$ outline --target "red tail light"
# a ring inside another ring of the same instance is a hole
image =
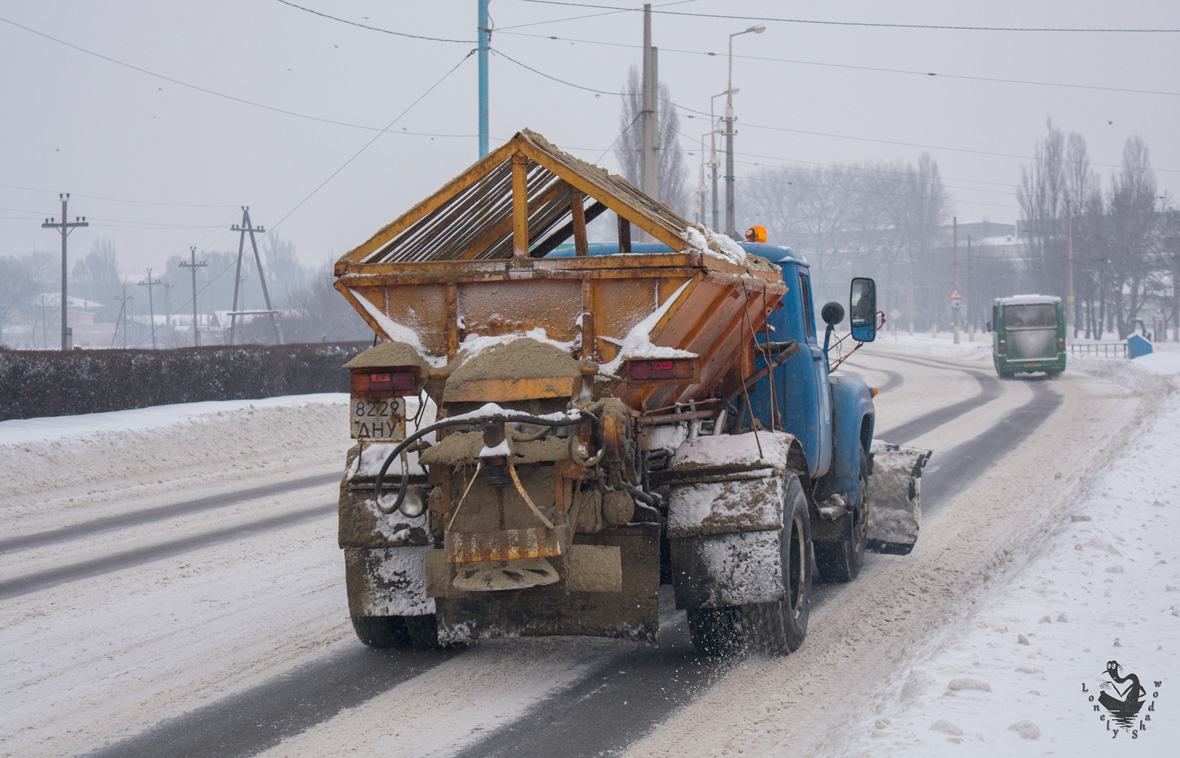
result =
[[[634,380],[647,380],[680,379],[691,380],[696,378],[695,359],[682,359],[634,360],[629,363],[629,379]]]
[[[354,372],[350,376],[350,389],[354,392],[379,391],[410,391],[414,389],[415,381],[414,371],[374,372]]]
[[[1005,353],[1006,351],[1006,346],[1004,341],[1000,341],[998,349],[1001,354]]]
[[[1065,342],[1064,338],[1059,338],[1058,343],[1059,352],[1065,352]]]

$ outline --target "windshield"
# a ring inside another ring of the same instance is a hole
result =
[[[1007,329],[1038,328],[1056,328],[1057,324],[1056,308],[1055,304],[1026,304],[1024,305],[1010,305],[1005,307],[1004,312],[1005,325]]]

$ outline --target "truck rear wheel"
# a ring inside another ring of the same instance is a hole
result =
[[[806,497],[796,475],[787,474],[784,502],[784,524],[780,537],[780,547],[785,596],[775,601],[717,608],[691,609],[687,612],[690,635],[695,649],[705,655],[726,655],[749,650],[775,655],[784,655],[799,648],[806,635],[810,606],[813,553]]]
[[[856,578],[863,566],[867,542],[868,508],[866,496],[867,486],[867,460],[862,448],[860,452],[857,501],[851,511],[843,517],[843,538],[833,542],[816,542],[815,547],[816,560],[821,577],[825,582],[847,583]]]
[[[422,649],[440,649],[445,646],[439,641],[438,635],[437,618],[435,614],[412,616],[404,617],[409,636],[415,647]]]
[[[408,646],[413,642],[406,624],[406,617],[398,616],[353,616],[351,620],[357,637],[367,646],[379,649]]]

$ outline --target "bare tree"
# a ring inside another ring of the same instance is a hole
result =
[[[670,91],[666,84],[660,83],[658,89],[658,199],[677,213],[687,216],[691,207],[687,183],[688,171],[679,142],[679,117],[676,107],[671,104]],[[624,178],[637,187],[639,183],[642,148],[640,116],[643,109],[642,90],[638,68],[632,66],[629,71],[620,114],[620,134],[615,150]]]
[[[1161,218],[1158,251],[1160,267],[1168,278],[1171,288],[1170,319],[1173,329],[1173,341],[1180,342],[1180,212],[1170,198],[1165,198]]]
[[[109,318],[113,318],[117,309],[114,298],[120,295],[123,282],[120,277],[117,252],[115,241],[107,237],[100,237],[93,240],[89,253],[75,262],[71,275],[71,291],[79,297],[102,304],[104,314]]]
[[[1017,190],[1017,198],[1022,214],[1024,231],[1028,241],[1029,265],[1033,286],[1039,291],[1047,294],[1060,293],[1065,279],[1064,246],[1063,242],[1065,207],[1068,191],[1065,148],[1066,136],[1049,118],[1047,122],[1048,134],[1035,146],[1033,165],[1021,167],[1021,180]]]
[[[1112,293],[1117,329],[1121,340],[1134,331],[1135,322],[1147,296],[1152,279],[1152,249],[1155,242],[1155,206],[1157,182],[1150,165],[1150,153],[1144,141],[1136,135],[1129,138],[1124,146],[1121,169],[1112,180],[1110,210],[1113,235],[1117,241],[1111,261]]]

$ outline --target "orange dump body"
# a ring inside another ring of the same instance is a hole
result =
[[[754,371],[755,334],[764,332],[767,315],[787,290],[777,268],[756,257],[739,264],[735,257],[704,250],[707,233],[618,178],[561,151],[526,129],[336,263],[336,286],[383,339],[410,343],[438,367],[454,358],[466,337],[523,334],[541,327],[550,341],[569,343],[572,356],[610,365],[639,324],[663,307],[659,320],[644,331],[652,346],[682,350],[697,355],[692,378],[632,381],[625,361],[611,367],[620,382],[613,393],[635,410],[654,410],[679,402],[699,400],[735,389]],[[608,210],[616,215],[623,252],[616,255],[587,255],[585,223]],[[630,253],[631,226],[637,226],[676,253]],[[577,254],[570,257],[542,257],[571,237]]]
[[[624,379],[613,393],[637,411],[698,399],[733,388],[753,371],[753,333],[764,331],[766,314],[777,305],[786,287],[771,269],[753,274],[743,267],[698,252],[486,261],[417,262],[386,264],[349,264],[336,285],[383,339],[407,341],[404,329],[413,332],[425,357],[450,361],[468,335],[493,336],[522,334],[541,327],[550,340],[571,344],[571,355],[605,364],[615,361],[629,333],[676,294],[676,299],[649,332],[651,344],[696,353],[697,377],[691,380],[630,381],[624,364],[615,373]]]

